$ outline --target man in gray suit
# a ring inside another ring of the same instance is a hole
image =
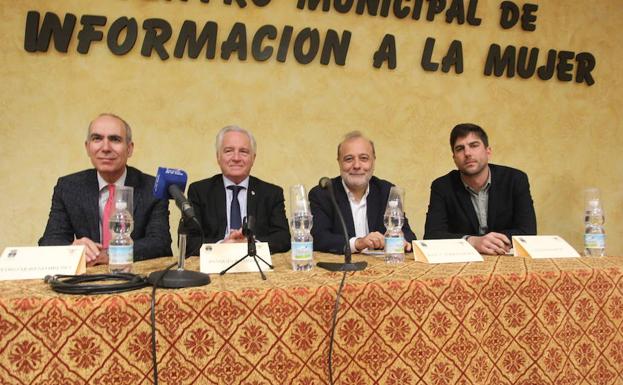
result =
[[[102,220],[109,193],[116,186],[130,186],[134,188],[133,203],[134,228],[131,236],[134,242],[134,259],[139,260],[172,255],[168,215],[168,201],[154,199],[153,188],[155,178],[127,165],[127,160],[132,154],[134,145],[130,126],[121,118],[113,114],[106,113],[100,115],[89,124],[85,148],[94,168],[82,171],[59,178],[54,190],[48,222],[43,235],[39,241],[39,245],[85,245],[87,265],[108,264],[107,246],[104,242]]]

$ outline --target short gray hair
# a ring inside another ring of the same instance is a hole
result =
[[[342,141],[338,144],[337,149],[337,157],[339,161],[340,153],[340,149],[342,144],[348,141],[359,138],[363,139],[369,142],[372,148],[372,154],[374,158],[376,157],[375,152],[374,142],[368,138],[361,132],[357,130],[349,132],[344,136],[344,137]]]
[[[256,141],[252,133],[245,129],[235,125],[229,125],[224,127],[220,130],[216,136],[215,147],[217,155],[222,145],[223,139],[225,134],[229,132],[239,132],[245,134],[250,139],[252,153],[255,154],[257,146]]]
[[[128,144],[132,142],[132,131],[130,126],[124,119],[117,115],[112,113],[101,113],[94,119],[89,123],[87,130],[87,135],[86,139],[87,143],[90,140],[91,128],[94,121],[101,117],[105,116],[115,118],[119,120],[122,124],[125,129],[126,133],[126,141]]]

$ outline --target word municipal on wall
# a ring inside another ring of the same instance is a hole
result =
[[[215,59],[218,55],[223,60],[237,59],[244,62],[249,58],[259,62],[272,59],[281,62],[292,60],[305,65],[315,62],[325,65],[346,66],[352,31],[329,29],[323,32],[311,27],[296,28],[290,25],[278,26],[267,24],[250,31],[244,23],[237,22],[225,30],[215,21],[208,21],[202,24],[186,19],[179,28],[174,28],[167,20],[160,18],[143,19],[139,33],[139,21],[133,17],[121,16],[113,19],[100,15],[81,15],[77,35],[77,53],[87,54],[93,45],[105,40],[106,46],[113,54],[122,56],[132,52],[141,36],[140,54],[150,58],[154,53],[163,61],[171,57],[196,59],[203,54],[206,59]],[[563,82],[585,83],[590,86],[595,83],[592,72],[596,65],[596,58],[590,53],[551,49],[544,53],[537,47],[492,44],[488,48],[483,71],[485,76],[532,78],[544,80],[556,79]],[[353,13],[375,17],[393,17],[400,20],[418,20],[423,17],[428,21],[433,21],[441,15],[446,23],[473,26],[481,26],[482,19],[478,17],[478,0],[296,0],[296,9],[308,12],[324,12]],[[57,51],[67,53],[78,22],[77,16],[68,12],[62,17],[52,12],[41,13],[33,10],[27,13],[23,48],[29,52],[47,52],[52,41]],[[420,64],[424,71],[462,74],[463,70],[463,43],[459,40],[453,40],[448,47],[439,49],[445,53],[439,63],[433,60],[436,42],[435,37],[426,37]],[[526,32],[535,32],[538,6],[527,2],[520,7],[512,1],[501,1],[499,25],[504,29],[519,27]],[[398,49],[394,34],[385,34],[372,57],[372,66],[379,69],[386,65],[390,71],[398,67]],[[236,5],[242,9],[248,6],[267,7],[271,0],[222,0],[225,5]],[[196,0],[206,4],[210,0]]]

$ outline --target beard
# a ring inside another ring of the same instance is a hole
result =
[[[347,173],[343,173],[341,176],[344,181],[346,185],[349,189],[362,189],[367,188],[369,182],[372,176],[372,172],[367,172],[362,175],[351,175]]]

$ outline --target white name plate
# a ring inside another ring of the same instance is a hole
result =
[[[415,260],[420,262],[429,263],[457,263],[483,261],[482,257],[465,239],[443,239],[439,240],[415,240],[412,242]]]
[[[84,256],[84,246],[47,246],[43,247],[6,247],[0,257],[0,280],[13,280],[42,279],[47,275],[63,274],[68,275],[82,274],[86,272],[86,260]]]
[[[200,250],[200,271],[209,274],[219,273],[226,269],[246,255],[248,251],[248,246],[246,242],[244,243],[226,243],[204,244]],[[259,272],[258,267],[253,257],[246,257],[235,266],[227,272]],[[256,249],[256,254],[269,264],[273,265],[267,241],[255,243]],[[272,271],[267,265],[258,258],[257,260],[263,272]]]
[[[558,236],[513,236],[512,239],[515,256],[530,257],[535,259],[550,258],[576,258],[580,257],[576,250],[572,247],[562,238]]]

